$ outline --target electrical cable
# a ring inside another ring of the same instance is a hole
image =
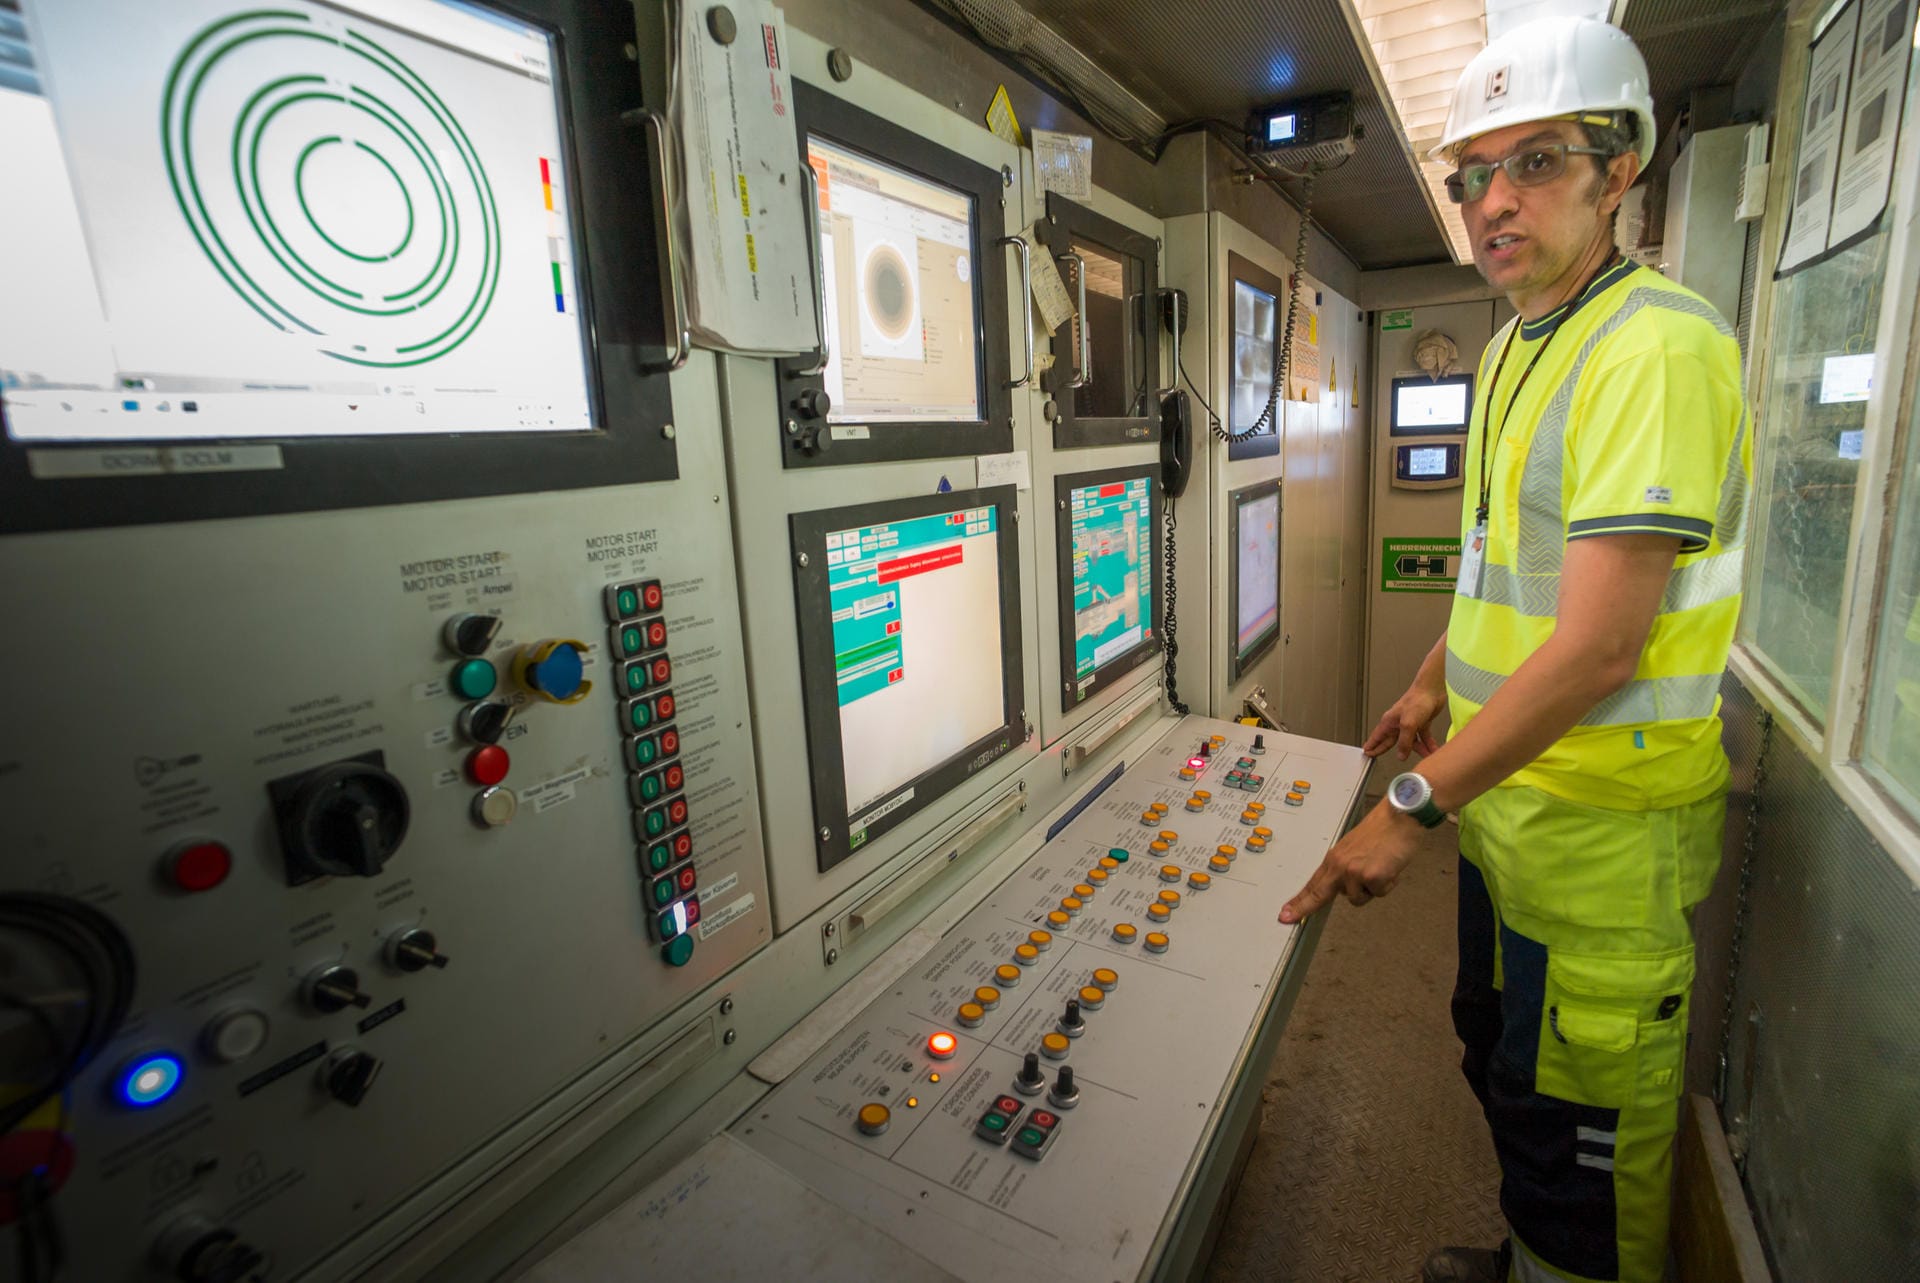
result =
[[[1272,380],[1266,405],[1254,423],[1242,431],[1232,432],[1223,427],[1218,418],[1209,411],[1210,428],[1214,436],[1224,442],[1237,443],[1277,430],[1278,405],[1291,367],[1292,340],[1296,326],[1301,279],[1305,273],[1313,185],[1318,169],[1305,176],[1304,205],[1300,213],[1284,326],[1277,338],[1271,369]]]
[[[1176,568],[1177,564],[1175,499],[1168,497],[1164,510],[1164,605],[1162,627],[1162,647],[1164,655],[1164,682],[1169,704],[1175,713],[1185,717],[1192,710],[1178,695],[1176,681],[1176,663],[1178,651],[1176,607],[1177,597]]]

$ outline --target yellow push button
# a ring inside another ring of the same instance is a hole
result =
[[[1063,929],[1071,924],[1071,915],[1064,911],[1056,909],[1048,914],[1046,921],[1056,929]]]
[[[1256,802],[1250,802],[1246,808],[1257,815],[1265,812],[1266,807],[1264,803]]]
[[[1159,822],[1159,813],[1150,810],[1141,812],[1140,822],[1144,827],[1150,827]]]
[[[1189,874],[1188,884],[1192,890],[1201,891],[1211,886],[1211,878],[1209,874],[1197,871]]]
[[[1023,966],[1031,966],[1038,962],[1039,950],[1030,943],[1024,943],[1017,946],[1014,951],[1016,962]]]
[[[859,1131],[870,1136],[878,1136],[886,1131],[890,1123],[890,1110],[882,1104],[870,1102],[861,1107],[857,1115],[857,1123]]]
[[[1250,851],[1259,852],[1266,849],[1267,843],[1266,839],[1256,836],[1248,839],[1247,846]]]
[[[1149,844],[1150,850],[1157,854],[1167,854],[1170,850],[1170,843],[1162,839],[1156,839]]]
[[[1258,822],[1259,814],[1251,810],[1247,810],[1242,813],[1239,818],[1239,822],[1244,825],[1251,826]]]
[[[1222,844],[1216,848],[1216,855],[1223,857],[1229,861],[1233,860],[1237,854],[1236,848],[1230,844]]]
[[[1305,796],[1297,791],[1290,791],[1285,796],[1284,800],[1287,805],[1292,806],[1300,806],[1304,804]]]
[[[1271,839],[1272,835],[1272,830],[1265,826],[1256,826],[1253,831],[1254,836],[1264,840]]]
[[[1154,802],[1148,808],[1161,816],[1165,815],[1169,809],[1168,805],[1163,802]]]
[[[1170,909],[1177,909],[1181,904],[1182,900],[1181,893],[1176,890],[1161,890],[1158,895],[1158,902],[1164,904]]]
[[[1145,947],[1149,952],[1164,953],[1169,949],[1170,939],[1166,934],[1159,932],[1149,932],[1145,940]]]
[[[1157,835],[1160,840],[1170,843],[1178,840],[1179,835],[1176,831],[1170,830],[1161,830]]]
[[[1043,1036],[1041,1043],[1041,1053],[1051,1059],[1058,1060],[1065,1059],[1071,1047],[1071,1039],[1065,1035],[1057,1032],[1050,1032]]]
[[[1004,988],[1011,988],[1017,986],[1020,980],[1020,969],[1012,964],[1002,964],[995,969],[994,976],[999,985]]]
[[[967,1002],[960,1004],[956,1016],[958,1023],[965,1027],[978,1027],[984,1020],[985,1008],[976,1002]]]
[[[1104,869],[1096,867],[1087,871],[1086,876],[1088,883],[1096,887],[1105,885],[1108,879],[1108,872]]]
[[[1076,896],[1063,897],[1060,907],[1070,915],[1078,915],[1084,906],[1084,902]]]
[[[988,986],[983,986],[975,990],[973,1000],[985,1010],[991,1010],[997,1007],[1001,996],[998,990]]]
[[[1223,746],[1227,741],[1224,736],[1218,734],[1209,737],[1209,741],[1212,746],[1216,748]]]
[[[1296,780],[1291,783],[1293,791],[1303,794],[1310,792],[1312,786],[1310,782],[1305,780]]]
[[[1190,781],[1197,778],[1197,772],[1191,768],[1185,767],[1181,767],[1178,773],[1180,778]]]
[[[1036,930],[1029,933],[1027,942],[1036,949],[1043,952],[1050,948],[1053,938],[1051,933],[1041,930]]]
[[[1184,876],[1185,870],[1179,865],[1168,864],[1161,867],[1159,874],[1160,880],[1171,883],[1178,883]]]
[[[1213,871],[1222,873],[1229,870],[1232,862],[1226,857],[1218,855],[1209,858],[1209,868]]]
[[[1109,872],[1116,870],[1120,867],[1120,862],[1112,857],[1108,856],[1101,859],[1100,864],[1101,869]]]
[[[1211,799],[1212,794],[1206,790],[1195,790],[1192,796],[1204,803]]]
[[[1095,985],[1104,991],[1111,991],[1116,988],[1119,982],[1119,977],[1117,972],[1109,968],[1098,968],[1093,973],[1092,978]]]
[[[1111,935],[1114,940],[1124,944],[1131,944],[1135,939],[1138,933],[1137,927],[1129,923],[1118,923],[1111,929]]]
[[[1170,918],[1172,910],[1166,903],[1156,902],[1147,907],[1146,914],[1155,924],[1165,924]]]
[[[1188,798],[1184,806],[1189,812],[1199,812],[1203,810],[1206,803],[1204,799],[1196,795]]]
[[[1094,897],[1096,888],[1090,884],[1075,884],[1073,891],[1074,896],[1084,901]]]
[[[1084,986],[1078,992],[1078,999],[1083,1009],[1097,1009],[1103,1005],[1105,997],[1105,990],[1094,986]]]

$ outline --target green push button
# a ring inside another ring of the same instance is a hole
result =
[[[636,702],[631,706],[629,716],[632,729],[637,731],[645,729],[652,724],[653,716],[650,706],[643,702]]]
[[[1128,851],[1122,848],[1111,848],[1108,853],[1109,858],[1113,859],[1119,863],[1126,863],[1130,859],[1130,855]]]
[[[624,677],[626,689],[630,695],[643,692],[648,686],[648,677],[647,664],[636,663],[626,669]]]
[[[991,1112],[984,1115],[980,1121],[980,1125],[988,1130],[997,1132],[1006,1130],[1009,1120],[1005,1115],[995,1112]]]
[[[678,967],[686,965],[690,960],[694,950],[694,940],[690,934],[683,934],[668,942],[662,948],[662,957],[667,964]]]
[[[653,811],[647,813],[643,821],[648,837],[657,836],[667,828],[665,813],[661,811]]]
[[[1020,1144],[1030,1147],[1038,1147],[1046,1140],[1045,1132],[1033,1127],[1026,1127],[1019,1132],[1016,1138]]]
[[[671,879],[657,882],[653,888],[653,894],[656,904],[663,906],[671,902],[674,889]]]
[[[660,779],[654,775],[649,775],[639,780],[639,790],[644,801],[651,801],[659,797],[662,791],[662,785]]]
[[[672,857],[669,845],[664,842],[654,844],[648,848],[646,858],[651,870],[655,872],[663,871],[671,863]]]
[[[460,661],[453,669],[450,680],[451,689],[458,697],[469,701],[482,699],[492,693],[497,684],[497,673],[491,661],[480,658],[471,658]]]
[[[639,609],[639,594],[634,588],[621,588],[616,595],[616,604],[619,614],[623,617],[637,614]]]
[[[656,742],[651,738],[644,738],[635,742],[634,749],[634,759],[637,765],[644,767],[649,765],[657,758],[658,748]]]
[[[638,626],[629,626],[621,628],[620,639],[623,655],[630,656],[637,654],[644,648],[644,633]]]

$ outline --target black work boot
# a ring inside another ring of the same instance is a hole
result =
[[[1511,1243],[1503,1243],[1497,1250],[1462,1247],[1448,1247],[1435,1251],[1423,1265],[1422,1283],[1506,1283],[1511,1257]]]

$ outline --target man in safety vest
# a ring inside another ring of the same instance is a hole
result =
[[[1468,443],[1461,562],[1449,627],[1364,747],[1427,755],[1333,851],[1280,918],[1298,922],[1341,893],[1357,905],[1390,891],[1426,827],[1460,811],[1459,970],[1452,1008],[1466,1075],[1488,1118],[1502,1170],[1501,1204],[1511,1234],[1498,1250],[1444,1249],[1426,1263],[1428,1280],[1660,1280],[1667,1252],[1671,1163],[1694,965],[1689,912],[1709,892],[1721,849],[1728,764],[1721,746],[1718,692],[1739,609],[1751,453],[1737,344],[1727,323],[1700,297],[1617,254],[1611,226],[1620,201],[1654,148],[1654,125],[1646,64],[1624,32],[1588,18],[1531,22],[1491,43],[1462,73],[1441,147],[1481,273],[1519,312],[1482,355]],[[1436,749],[1427,728],[1444,706],[1453,720],[1447,745]]]

